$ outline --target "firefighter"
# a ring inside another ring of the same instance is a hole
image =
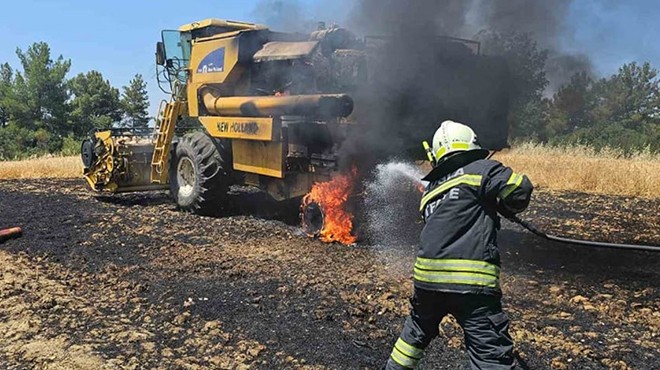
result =
[[[521,212],[528,206],[533,187],[529,179],[496,161],[487,159],[489,152],[481,147],[473,130],[460,123],[445,120],[435,132],[431,148],[425,141],[424,145],[434,169],[423,179],[429,182],[423,195],[419,209],[425,222],[414,267],[414,293],[411,299],[411,312],[386,364],[385,370],[414,369],[423,356],[425,349],[438,334],[440,321],[448,314],[454,316],[463,329],[465,343],[472,369],[514,369],[513,342],[508,330],[510,318],[502,311],[500,281],[500,257],[496,240],[497,231],[500,227],[499,213],[505,216]]]

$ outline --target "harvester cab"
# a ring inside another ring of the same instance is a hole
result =
[[[214,212],[232,184],[258,186],[277,200],[301,197],[309,191],[313,183],[328,180],[337,168],[337,149],[349,123],[345,118],[353,111],[353,100],[334,83],[333,65],[329,59],[334,49],[343,45],[327,41],[334,33],[317,34],[313,38],[308,35],[276,33],[256,24],[210,19],[185,25],[175,31],[163,31],[156,48],[156,59],[160,88],[170,94],[170,101],[162,101],[156,120],[156,127],[150,134],[127,129],[96,131],[83,143],[84,176],[92,189],[99,191],[122,192],[169,188],[178,206],[185,210],[204,214]],[[198,130],[179,135],[176,128],[183,122],[197,122]]]

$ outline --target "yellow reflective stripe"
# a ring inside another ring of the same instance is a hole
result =
[[[512,174],[507,182],[507,185],[510,185],[515,184],[520,182],[519,178],[521,178],[521,175],[516,173],[512,173]]]
[[[469,145],[470,144],[457,142],[458,143],[451,143],[450,146],[451,149],[456,149],[465,150],[469,149]],[[441,146],[436,153],[436,158],[439,158],[447,152],[447,148],[445,146]]]
[[[447,149],[443,146],[444,147],[440,147],[436,153],[436,159],[438,159],[442,157],[442,155],[444,155]]]
[[[399,351],[398,348],[394,347],[391,354],[391,357],[396,363],[405,368],[413,369],[417,364],[420,361],[417,359],[408,357],[404,354]]]
[[[512,173],[504,189],[500,192],[499,197],[500,199],[504,199],[510,195],[517,187],[519,187],[522,182],[523,178],[523,175],[514,173]]]
[[[431,162],[435,162],[435,158],[432,152],[432,150],[428,142],[427,141],[423,141],[422,144],[425,151],[427,155],[428,160]]]
[[[495,288],[499,288],[499,278],[494,276],[477,273],[463,272],[445,272],[427,271],[416,268],[414,270],[414,279],[419,281],[431,283],[440,283],[466,285],[474,285]]]
[[[452,149],[467,149],[469,148],[469,144],[465,143],[452,143],[451,146]]]
[[[478,272],[449,271],[431,271],[422,269],[415,267],[414,270],[415,275],[428,278],[446,278],[458,280],[473,280],[478,281],[493,282],[498,280],[498,277],[490,275],[478,273]]]
[[[424,270],[446,271],[463,272],[473,272],[495,276],[497,277],[500,272],[500,268],[496,265],[484,261],[460,259],[430,259],[418,257],[414,266]]]
[[[413,346],[404,341],[402,338],[398,338],[397,342],[396,342],[394,347],[399,350],[403,354],[412,358],[421,359],[423,355],[423,350]]]
[[[428,202],[437,196],[443,193],[456,186],[461,184],[475,186],[477,187],[481,185],[482,177],[481,175],[475,175],[465,174],[452,179],[445,182],[440,185],[427,194],[423,197],[420,206],[420,212],[424,210],[424,208]]]
[[[438,263],[457,264],[455,263],[470,264],[476,266],[492,266],[498,268],[500,268],[496,265],[482,260],[460,259],[438,258],[433,258],[417,257],[415,260],[424,263]]]

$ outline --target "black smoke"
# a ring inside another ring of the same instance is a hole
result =
[[[369,82],[353,94],[356,101],[355,118],[365,129],[356,130],[342,148],[349,161],[366,161],[369,165],[390,157],[424,159],[421,141],[429,140],[441,122],[448,119],[467,123],[475,129],[483,145],[492,149],[499,149],[507,145],[509,94],[509,72],[504,61],[497,57],[478,56],[473,52],[478,45],[451,40],[440,36],[461,37],[470,11],[469,2],[459,0],[445,1],[420,0],[416,1],[381,0],[364,0],[356,2],[347,22],[350,29],[362,35],[380,35],[383,39],[373,39],[373,47],[367,38]]]
[[[312,32],[319,20],[336,20],[337,14],[323,10],[339,3],[347,9],[345,20],[338,22],[360,36],[377,35],[385,37],[378,47],[367,46],[369,53],[369,82],[357,91],[350,92],[356,100],[355,120],[362,126],[353,133],[342,149],[347,162],[359,160],[371,162],[394,156],[401,158],[423,157],[420,144],[423,139],[429,140],[437,127],[445,118],[469,123],[477,132],[483,145],[491,149],[498,149],[506,145],[510,103],[516,92],[510,68],[506,60],[496,55],[473,56],[459,43],[444,42],[439,36],[473,39],[484,32],[502,34],[529,34],[541,49],[547,49],[545,76],[549,81],[545,93],[550,94],[577,72],[592,72],[588,56],[566,52],[564,46],[572,30],[567,20],[572,0],[357,0],[316,1],[312,10],[297,0],[262,0],[255,11],[256,18],[279,31]],[[481,50],[489,51],[488,45],[481,44]]]
[[[569,23],[569,17],[570,7],[574,0],[555,0],[551,1],[531,0],[473,0],[472,11],[473,15],[470,20],[471,31],[488,30],[504,34],[516,32],[530,34],[540,48],[548,50],[548,59],[546,63],[546,73],[549,84],[546,90],[546,95],[553,93],[574,75],[581,72],[592,74],[593,67],[588,55],[581,53],[569,52],[564,49],[571,44],[571,36],[574,31],[574,25]]]
[[[568,22],[571,4],[576,0],[414,0],[410,1],[392,0],[359,0],[354,6],[348,21],[351,28],[363,33],[374,34],[390,34],[395,32],[428,33],[467,38],[472,38],[484,31],[505,34],[519,33],[528,34],[536,41],[539,47],[548,51],[548,59],[546,65],[546,73],[549,83],[546,93],[552,93],[578,72],[586,72],[591,75],[593,68],[589,57],[585,54],[565,51],[571,45],[574,26]]]
[[[293,0],[260,0],[256,7],[251,13],[259,22],[264,24],[274,30],[285,32],[309,32],[311,25],[310,20],[306,18],[305,7],[299,1]]]
[[[360,35],[389,35],[397,33],[421,34],[428,33],[467,38],[471,39],[483,31],[505,34],[518,33],[528,34],[538,43],[539,47],[548,50],[546,73],[549,82],[546,93],[551,94],[575,74],[581,72],[593,75],[593,67],[588,55],[570,51],[575,25],[569,22],[570,7],[576,0],[354,0],[323,0],[304,4],[298,0],[261,0],[252,13],[259,21],[275,29],[290,32],[311,32],[320,21],[344,25]],[[346,12],[337,12],[343,8]]]

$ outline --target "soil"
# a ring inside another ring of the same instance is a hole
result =
[[[177,211],[166,193],[131,194],[98,197],[87,191],[81,180],[39,180],[0,181],[0,227],[22,226],[24,236],[0,244],[0,369],[378,369],[384,364],[408,312],[414,244],[399,248],[328,244],[306,237],[295,224],[295,218],[286,217],[268,202],[256,196],[237,194],[216,217],[202,217]],[[512,331],[522,369],[660,369],[660,269],[660,254],[580,247],[544,241],[507,222],[500,235],[503,266],[504,305],[512,320]],[[660,200],[540,191],[525,217],[552,234],[614,242],[660,244]],[[431,346],[419,369],[468,369],[459,326],[448,316],[441,325],[441,335]],[[250,199],[251,207],[239,207]]]

